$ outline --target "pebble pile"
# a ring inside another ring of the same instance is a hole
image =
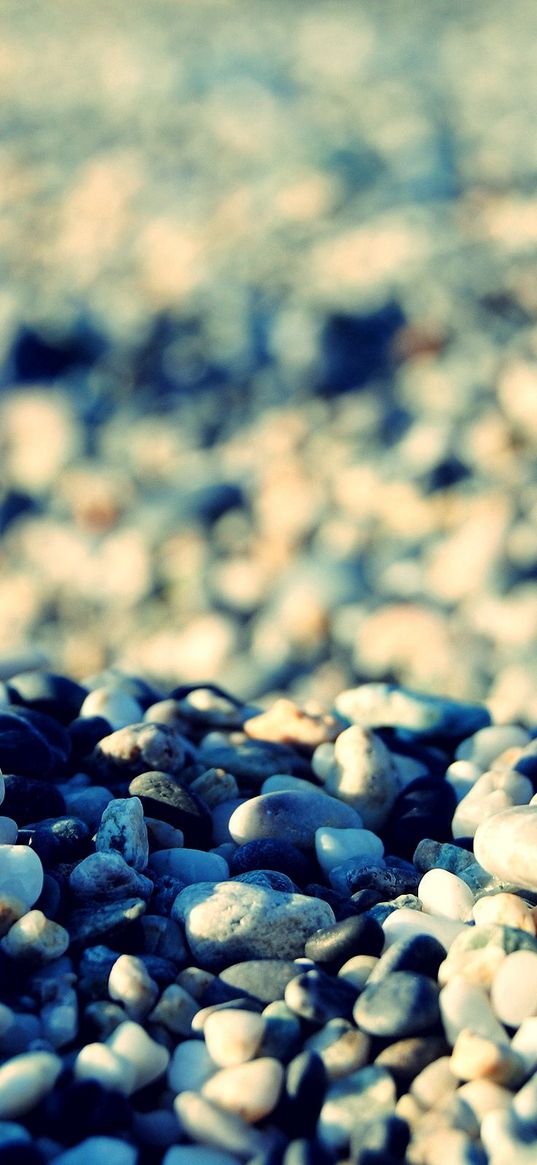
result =
[[[519,724],[494,724],[485,706],[429,696],[389,684],[367,683],[340,693],[332,709],[281,701],[265,709],[238,700],[214,685],[162,693],[135,676],[117,672],[83,684],[61,675],[35,671],[5,678],[0,712],[1,816],[0,827],[0,1165],[101,1165],[104,1154],[109,1165],[404,1165],[531,1165],[537,1154],[537,741]]]

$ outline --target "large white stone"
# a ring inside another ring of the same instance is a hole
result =
[[[0,1119],[9,1119],[20,1116],[30,1111],[53,1087],[62,1069],[62,1061],[60,1057],[48,1052],[33,1051],[14,1056],[0,1067]]]
[[[532,891],[537,891],[537,805],[518,805],[502,811],[480,824],[476,832],[474,842],[474,852],[476,859],[488,872],[505,881]]]
[[[17,845],[1,844],[0,849],[0,894],[12,896],[24,902],[27,909],[31,907],[40,895],[43,885],[44,873],[42,863],[36,852],[27,845]]]

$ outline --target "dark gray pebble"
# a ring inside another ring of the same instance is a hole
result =
[[[396,940],[382,955],[370,975],[367,984],[368,988],[373,984],[379,982],[392,972],[403,971],[417,972],[430,978],[436,982],[439,967],[446,957],[445,948],[437,939],[430,935],[418,934]]]
[[[108,721],[101,716],[75,718],[68,727],[68,731],[71,742],[71,758],[72,764],[78,764],[89,757],[100,740],[112,733],[112,727]]]
[[[0,716],[0,768],[3,772],[14,773],[46,781],[52,772],[55,762],[55,754],[43,735],[26,720],[12,712],[1,711]]]
[[[129,783],[129,794],[140,799],[145,815],[167,822],[183,832],[185,846],[192,848],[208,848],[211,842],[212,830],[212,820],[208,808],[196,794],[171,775],[162,771],[152,770],[141,773]]]
[[[172,906],[177,896],[184,887],[184,883],[172,875],[164,874],[156,874],[152,871],[152,879],[154,883],[154,889],[151,895],[149,907],[152,914],[168,917]]]
[[[358,914],[360,911],[355,904],[348,896],[322,884],[314,883],[310,883],[304,888],[304,893],[327,902],[331,906],[337,921]],[[375,901],[379,898],[376,895]],[[368,890],[363,893],[369,893]]]
[[[38,780],[25,776],[9,773],[4,777],[5,787],[5,795],[1,810],[3,815],[14,818],[18,825],[22,827],[30,823],[64,815],[66,807],[63,795],[58,787],[42,780]]]
[[[441,1057],[450,1054],[450,1047],[442,1035],[409,1037],[395,1041],[379,1052],[374,1061],[376,1065],[388,1069],[393,1077],[399,1090],[406,1091],[415,1077],[427,1066]]]
[[[305,956],[331,970],[337,970],[352,956],[362,954],[379,956],[384,944],[384,933],[381,926],[373,919],[363,914],[343,919],[328,927],[322,928],[315,932],[306,942],[304,950]]]
[[[26,830],[19,831],[18,842],[23,840],[22,834],[28,833],[28,844],[35,850],[45,867],[50,867],[65,862],[69,862],[83,859],[89,852],[91,846],[90,833],[87,825],[77,817],[71,816],[61,816],[43,820],[33,827],[29,825]]]
[[[15,704],[21,704],[50,716],[65,725],[69,724],[78,714],[84,700],[88,694],[88,690],[70,678],[53,673],[35,671],[20,674],[9,679],[10,701]]]
[[[138,918],[143,914],[146,908],[146,902],[139,898],[130,898],[104,904],[96,903],[90,907],[74,910],[71,914],[67,924],[73,946],[79,947],[118,937],[125,930]]]
[[[355,1123],[351,1134],[350,1155],[353,1165],[389,1165],[390,1161],[399,1162],[403,1159],[409,1140],[409,1129],[406,1122],[394,1114],[378,1115],[374,1121],[365,1118]]]
[[[313,863],[295,846],[291,843],[272,839],[257,839],[237,846],[230,862],[230,872],[232,876],[258,869],[271,869],[287,875],[297,886],[302,886],[312,877],[314,869]]]
[[[287,984],[300,973],[300,965],[290,960],[266,959],[254,959],[235,964],[221,971],[213,982],[215,989],[218,982],[241,993],[267,1004],[283,998]],[[209,1001],[210,987],[203,1001],[205,1005]]]
[[[350,865],[345,869],[344,878],[345,885],[350,895],[361,889],[372,889],[379,893],[383,899],[395,898],[402,894],[416,892],[421,876],[415,867],[403,868],[399,866],[377,865],[362,866],[358,865]],[[337,888],[343,890],[343,884]]]
[[[400,1038],[408,1036],[430,1033],[434,1030],[440,1019],[438,1000],[439,988],[431,979],[423,975],[407,971],[397,971],[389,974],[378,983],[366,987],[355,1003],[353,1016],[357,1026],[368,1034],[381,1037]]]
[[[279,891],[289,893],[296,893],[300,891],[296,885],[286,874],[270,869],[257,869],[236,875],[230,880],[250,884],[264,886]]]
[[[54,777],[61,774],[71,755],[72,744],[70,735],[66,728],[55,719],[45,713],[20,705],[10,709],[37,730],[46,741],[54,759]]]
[[[309,764],[287,745],[277,743],[245,741],[237,745],[209,745],[199,750],[199,756],[206,766],[224,769],[240,779],[244,779],[251,788],[259,788],[269,776],[285,773],[310,779],[312,774]],[[312,791],[316,786],[312,780]]]
[[[324,1099],[327,1085],[326,1071],[322,1060],[318,1053],[309,1050],[301,1052],[291,1060],[286,1069],[284,1085],[276,1115],[277,1123],[290,1135],[296,1137],[312,1137]]]
[[[357,991],[351,984],[340,978],[333,978],[321,970],[313,969],[300,974],[290,982],[285,991],[285,1003],[297,1015],[319,1026],[323,1025],[333,1018],[351,1018],[357,997]]]

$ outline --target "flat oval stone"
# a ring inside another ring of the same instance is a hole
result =
[[[62,1061],[60,1057],[47,1052],[34,1051],[15,1056],[0,1066],[0,1119],[4,1120],[20,1116],[30,1111],[47,1093],[54,1085],[62,1069]]]
[[[373,919],[363,914],[349,917],[336,922],[329,927],[318,930],[307,940],[304,950],[305,956],[322,965],[328,964],[332,970],[337,969],[352,956],[357,954],[380,955],[384,944],[384,933],[381,926]]]
[[[227,967],[221,971],[218,980],[238,993],[246,995],[264,1004],[272,1003],[278,1000],[283,1000],[286,987],[289,981],[301,973],[300,965],[290,959],[281,959],[262,958],[247,960]]]
[[[336,799],[317,792],[313,789],[311,793],[298,791],[262,794],[244,802],[235,809],[229,821],[230,836],[240,845],[261,838],[269,838],[288,841],[300,849],[312,848],[315,843],[315,835],[318,828],[328,825],[359,828],[361,823],[353,808]]]
[[[129,795],[139,798],[143,806],[144,814],[169,823],[183,832],[186,845],[195,848],[203,848],[209,846],[211,841],[212,827],[211,815],[200,798],[170,774],[162,771],[153,770],[144,772],[132,780],[129,786]]]
[[[477,860],[485,870],[499,878],[531,891],[537,891],[537,805],[518,805],[497,813],[480,824],[477,829],[474,839],[474,853]]]
[[[382,1037],[401,1038],[429,1032],[434,1029],[440,1019],[438,986],[429,978],[416,972],[396,971],[387,975],[377,983],[368,984],[356,1001],[353,1014],[356,1024],[368,1034]]]
[[[462,740],[490,724],[490,715],[487,709],[480,705],[416,692],[402,686],[383,682],[370,682],[340,693],[335,701],[335,708],[339,714],[357,724],[369,727],[392,727],[406,730],[417,736],[427,737],[432,735],[449,736]]]
[[[217,970],[231,963],[245,959],[278,957],[291,960],[302,955],[306,939],[317,929],[334,921],[334,915],[328,904],[299,894],[288,894],[233,881],[220,883],[203,883],[185,888],[178,896],[172,909],[172,917],[184,923],[187,939],[194,958],[203,967]]]
[[[334,978],[319,970],[315,969],[298,975],[287,986],[285,992],[285,1001],[288,1007],[299,1016],[320,1026],[335,1018],[350,1018],[357,995],[355,988],[343,979]]]
[[[272,1112],[276,1105],[283,1085],[284,1073],[283,1067],[276,1059],[268,1057],[259,1058],[224,1068],[214,1074],[206,1081],[201,1090],[202,1094],[225,1110],[238,1116],[248,1123],[253,1124],[261,1120]]]
[[[396,941],[386,949],[371,972],[368,981],[368,985],[379,982],[388,975],[396,971],[406,971],[417,972],[430,978],[436,982],[439,967],[445,958],[445,948],[434,936],[427,934],[419,934],[403,937]]]

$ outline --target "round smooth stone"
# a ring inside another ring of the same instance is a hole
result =
[[[182,848],[161,849],[152,853],[149,859],[149,869],[154,871],[158,874],[170,874],[182,882],[185,886],[201,882],[221,882],[229,877],[229,870],[228,863],[220,855],[196,849]]]
[[[232,839],[240,845],[253,840],[264,838],[289,841],[300,849],[314,848],[316,829],[326,825],[359,828],[361,823],[352,807],[312,788],[312,792],[290,791],[262,794],[244,802],[236,808],[229,821],[229,831]]]
[[[134,1090],[136,1078],[136,1070],[133,1064],[104,1043],[94,1042],[85,1045],[78,1054],[73,1064],[73,1073],[76,1080],[96,1080],[106,1088],[123,1093],[128,1096]]]
[[[36,902],[43,888],[44,876],[43,866],[39,857],[26,845],[0,845],[0,894],[9,896],[20,900],[29,908]]]
[[[487,992],[475,984],[469,982],[459,975],[455,975],[440,991],[439,1004],[443,1027],[449,1043],[453,1046],[461,1031],[467,1028],[472,1032],[496,1043],[505,1042],[506,1034],[504,1028],[493,1012]]]
[[[207,1050],[215,1064],[221,1067],[226,1067],[243,1063],[254,1058],[260,1049],[266,1027],[266,1021],[258,1013],[232,1008],[211,1013],[204,1024],[203,1032]]]
[[[172,918],[184,924],[189,945],[196,962],[203,967],[217,970],[234,962],[255,958],[273,958],[292,959],[302,955],[305,941],[314,931],[336,921],[329,904],[298,894],[283,893],[266,888],[237,882],[202,883],[184,888],[177,897],[172,908]]]
[[[445,960],[439,969],[439,981],[441,985],[448,983],[453,976],[459,975],[489,989],[498,968],[507,956],[518,950],[537,952],[537,939],[526,931],[513,927],[496,924],[480,925],[465,927],[453,942]]]
[[[386,949],[372,970],[368,980],[368,985],[379,982],[388,975],[396,971],[406,971],[415,972],[428,977],[436,982],[439,967],[445,957],[445,949],[441,943],[430,934],[414,934],[397,940]]]
[[[310,970],[296,976],[287,986],[285,992],[285,1001],[288,1007],[300,1017],[321,1026],[331,1019],[341,1017],[346,1018],[351,1017],[357,994],[353,986],[341,979],[334,978],[318,970]]]
[[[12,959],[17,962],[41,965],[61,957],[69,947],[70,939],[69,933],[64,927],[49,919],[39,910],[33,909],[26,913],[12,925],[0,944],[1,949]]]
[[[406,730],[417,736],[437,735],[464,739],[490,724],[490,715],[487,709],[476,704],[415,692],[405,687],[383,682],[369,682],[340,693],[335,700],[336,712],[354,723],[369,727],[392,727]]]
[[[278,1101],[284,1080],[284,1068],[275,1058],[261,1057],[257,1059],[223,1068],[210,1077],[202,1087],[201,1093],[210,1100],[250,1124],[254,1124],[270,1114],[274,1109]]]
[[[13,712],[1,711],[0,716],[0,766],[7,774],[12,772],[30,777],[46,780],[50,775],[54,767],[56,759],[55,753],[43,735],[23,717]]]
[[[119,781],[133,778],[137,775],[153,770],[165,772],[172,775],[180,773],[186,763],[188,754],[187,743],[176,730],[164,724],[146,723],[142,721],[120,729],[99,740],[91,756],[92,774],[105,781]]]
[[[353,955],[380,955],[384,944],[384,933],[379,923],[366,915],[362,914],[346,918],[316,932],[307,940],[304,949],[305,956],[322,965],[329,964],[331,969],[337,969]]]
[[[315,832],[315,850],[318,862],[325,874],[329,874],[331,869],[348,860],[353,860],[357,863],[373,864],[384,856],[384,845],[380,838],[370,830],[362,829],[333,829],[322,827]]]
[[[157,985],[150,977],[142,960],[133,955],[123,954],[118,957],[111,969],[108,981],[108,991],[110,998],[122,1003],[128,1016],[136,1021],[144,1018],[156,1003],[159,993]]]
[[[270,869],[285,874],[296,883],[303,884],[309,880],[312,872],[312,865],[300,850],[290,842],[286,842],[275,839],[257,839],[235,848],[230,864],[230,872],[232,876],[258,869]]]
[[[197,1039],[186,1039],[177,1044],[170,1061],[167,1072],[168,1086],[174,1094],[190,1089],[199,1091],[207,1079],[216,1071],[218,1066],[212,1058],[205,1043]]]
[[[368,1063],[371,1046],[371,1040],[365,1033],[360,1031],[350,1021],[340,1018],[335,1018],[328,1021],[323,1028],[305,1041],[305,1050],[314,1051],[322,1058],[328,1080],[340,1079]]]
[[[465,738],[458,746],[455,752],[456,759],[473,762],[481,767],[482,771],[489,769],[494,761],[498,757],[506,750],[514,747],[522,748],[529,743],[529,735],[527,731],[517,725],[490,725]]]
[[[426,1033],[434,1029],[440,1019],[438,987],[429,977],[416,972],[395,971],[373,984],[368,984],[355,1003],[353,1014],[357,1027],[371,1035],[396,1039]]]
[[[365,1120],[367,1124],[377,1121],[394,1112],[396,1101],[395,1085],[391,1075],[386,1069],[375,1065],[368,1065],[352,1073],[344,1079],[331,1083],[328,1089],[322,1106],[316,1131],[317,1136],[323,1146],[339,1160],[348,1148],[349,1142],[355,1128]]]
[[[149,854],[148,836],[142,804],[138,797],[132,796],[126,798],[118,798],[110,801],[104,810],[95,840],[96,852],[119,852],[128,865],[139,871],[144,869],[147,865]]]
[[[382,924],[385,936],[385,945],[390,945],[398,939],[423,934],[433,935],[448,951],[455,938],[465,929],[464,923],[434,915],[427,914],[420,910],[403,907],[389,914]]]
[[[80,718],[95,717],[102,717],[107,720],[112,731],[125,727],[142,719],[142,708],[138,701],[126,692],[116,687],[101,687],[92,690],[86,697],[80,708],[79,714]]]
[[[286,1068],[284,1086],[279,1109],[279,1122],[291,1136],[313,1136],[326,1091],[327,1083],[327,1074],[322,1060],[318,1053],[310,1049],[305,1049],[292,1059]]]
[[[20,704],[46,714],[62,724],[69,724],[79,713],[80,708],[87,695],[86,688],[67,677],[53,673],[38,671],[31,671],[10,678],[9,683],[11,701],[16,705]]]
[[[17,823],[12,817],[0,816],[0,844],[2,845],[6,844],[10,845],[15,844],[17,840],[18,828]]]
[[[168,1067],[170,1055],[167,1049],[151,1038],[140,1024],[132,1021],[125,1021],[114,1030],[106,1042],[108,1047],[134,1067],[135,1072],[134,1091],[144,1087],[164,1074]]]
[[[537,805],[517,805],[497,813],[479,825],[474,837],[474,856],[485,870],[499,878],[526,889],[537,892],[537,864],[535,856],[537,852]]]
[[[450,1048],[444,1036],[427,1036],[410,1037],[392,1042],[376,1056],[374,1063],[389,1070],[400,1092],[404,1092],[420,1072],[430,1064],[449,1054]]]
[[[149,1022],[162,1025],[175,1036],[188,1036],[192,1034],[194,1020],[199,1010],[197,1001],[193,999],[187,991],[177,983],[171,982],[164,990],[156,1006],[149,1016]]]
[[[174,1108],[181,1126],[194,1141],[236,1154],[241,1160],[247,1160],[265,1147],[266,1139],[260,1130],[256,1129],[234,1113],[228,1112],[201,1093],[190,1090],[185,1090],[177,1095],[174,1102]]]
[[[0,1066],[0,1119],[10,1119],[18,1117],[30,1111],[53,1087],[63,1067],[61,1058],[48,1052],[33,1051],[14,1056]]]
[[[498,968],[492,981],[491,992],[491,1003],[496,1016],[508,1027],[518,1028],[525,1018],[537,1015],[537,951],[519,950],[508,955]]]
[[[386,847],[390,852],[405,858],[411,859],[418,844],[424,838],[433,838],[442,842],[449,841],[452,837],[451,824],[456,805],[455,793],[450,783],[438,776],[428,776],[415,779],[401,791],[396,799],[383,833]]]
[[[363,825],[372,830],[382,827],[386,821],[401,787],[401,781],[396,761],[379,736],[356,724],[340,733],[333,746],[333,760],[324,777],[326,791],[354,808],[361,817]],[[329,745],[322,745],[323,766]],[[317,749],[312,760],[312,767],[316,770]]]
[[[138,1158],[138,1151],[136,1147],[117,1137],[96,1135],[85,1138],[79,1144],[60,1153],[55,1159],[58,1165],[101,1165],[104,1159],[108,1165],[136,1165]]]
[[[144,814],[166,822],[183,832],[186,845],[196,849],[210,846],[212,831],[211,816],[206,806],[196,794],[167,772],[152,770],[143,772],[132,780],[129,786],[129,795],[140,798],[143,808]]]
[[[495,923],[524,930],[532,936],[536,936],[536,921],[531,909],[523,899],[516,894],[504,892],[484,895],[475,902],[472,912],[473,920],[479,925],[485,925]]]
[[[421,902],[424,911],[433,915],[449,918],[456,921],[467,922],[471,917],[474,900],[474,895],[468,886],[454,874],[446,870],[438,869],[433,869],[424,874],[418,886],[417,895]]]
[[[63,796],[59,788],[42,780],[35,780],[29,777],[15,774],[9,774],[4,777],[5,796],[3,803],[3,810],[9,816],[15,819],[19,827],[51,817],[58,817],[64,815],[66,806]]]

